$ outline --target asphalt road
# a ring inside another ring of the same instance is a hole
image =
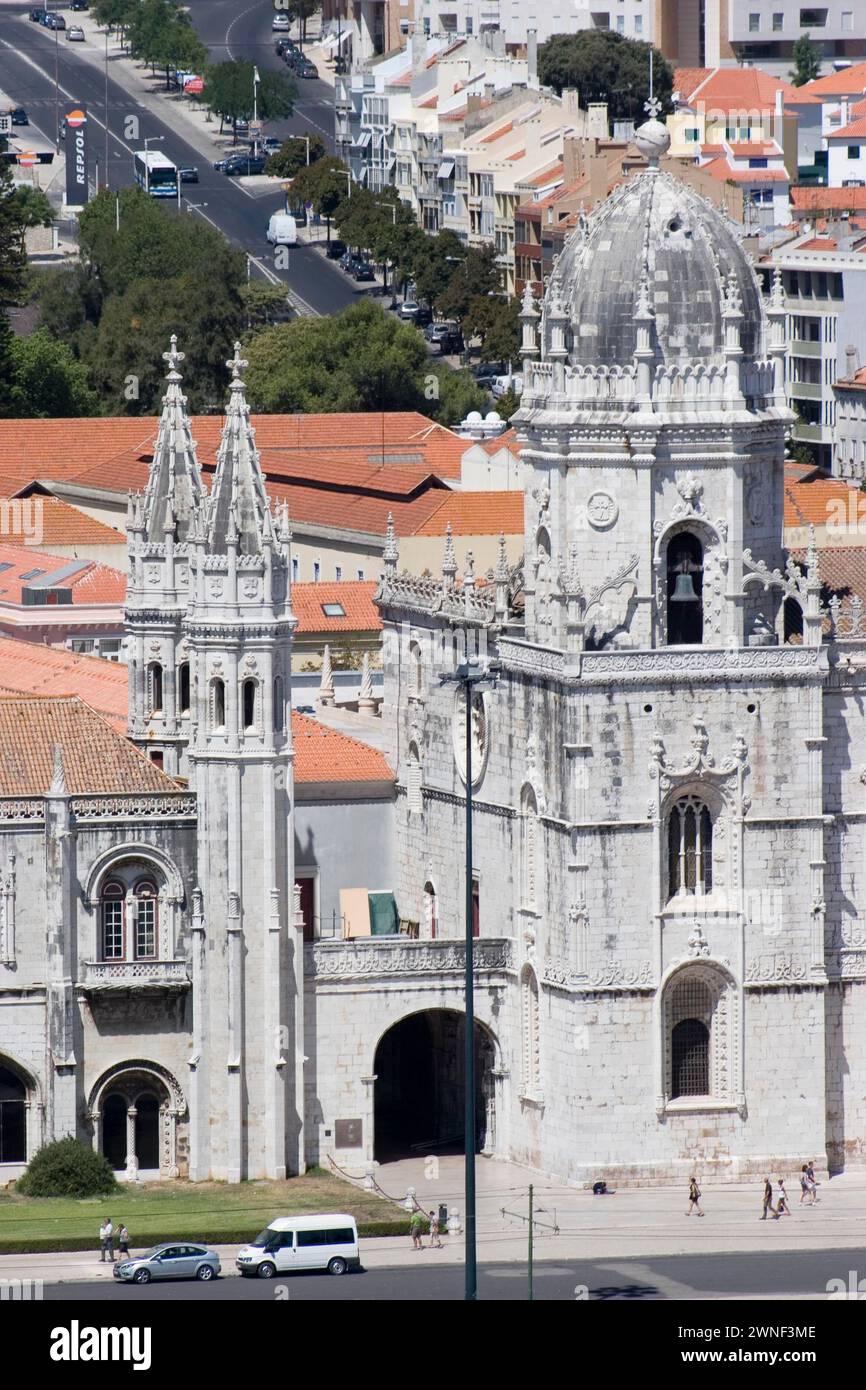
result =
[[[829,1279],[849,1280],[849,1270],[866,1270],[866,1250],[744,1253],[588,1261],[537,1261],[534,1272],[534,1298],[539,1301],[675,1301],[705,1299],[780,1298],[808,1295],[825,1298]],[[288,1297],[292,1301],[434,1301],[463,1300],[463,1267],[452,1265],[436,1267],[437,1251],[426,1249],[412,1269],[377,1269],[338,1278],[317,1273],[270,1281],[237,1278],[232,1273],[206,1285],[191,1280],[137,1286],[92,1282],[46,1285],[43,1298],[55,1301],[122,1301],[136,1306],[146,1301],[236,1301],[269,1302]],[[478,1298],[488,1301],[525,1301],[527,1297],[527,1268],[512,1264],[489,1264],[479,1266]]]
[[[21,23],[21,10],[0,10],[0,87],[27,109],[32,125],[52,144],[56,133],[55,64],[60,93],[60,114],[71,101],[85,103],[89,112],[91,158],[100,158],[100,181],[115,189],[132,184],[132,149],[141,148],[144,138],[163,137],[160,148],[177,163],[198,166],[200,183],[184,186],[183,206],[194,215],[204,217],[267,269],[254,272],[285,281],[301,306],[319,314],[334,314],[364,294],[318,251],[302,245],[292,249],[288,270],[276,269],[264,234],[271,213],[284,207],[281,194],[252,197],[238,182],[210,169],[205,159],[172,128],[168,103],[165,120],[153,115],[109,77],[108,91],[109,127],[108,178],[105,174],[105,82],[103,72],[77,55],[76,49],[36,24]],[[218,0],[206,5],[200,0],[192,6],[207,15],[206,31],[216,53],[225,48],[226,31],[240,29],[249,45],[255,40],[263,51],[262,63],[278,63],[269,39],[272,5],[263,0],[238,15],[232,0]],[[307,83],[294,117],[273,126],[276,133],[309,133],[313,127],[326,128],[329,117],[330,92],[323,83]],[[133,113],[140,123],[138,140],[125,139],[123,119]],[[235,8],[236,24],[229,18]]]

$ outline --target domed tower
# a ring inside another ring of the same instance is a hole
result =
[[[657,165],[671,141],[663,124],[652,119],[638,130],[635,142],[650,162],[647,170],[630,178],[575,229],[555,264],[539,314],[528,290],[522,308],[524,384],[521,410],[515,418],[528,468],[526,494],[526,625],[529,640],[573,648],[743,645],[758,619],[755,600],[742,596],[743,551],[774,568],[781,560],[784,442],[793,417],[784,399],[784,315],[779,285],[765,311],[757,280],[733,225],[699,194]]]

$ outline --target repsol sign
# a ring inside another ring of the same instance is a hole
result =
[[[87,124],[86,107],[76,106],[66,114],[66,203],[71,206],[83,206],[88,200],[88,169]]]

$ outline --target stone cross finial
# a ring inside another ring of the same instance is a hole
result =
[[[170,347],[169,351],[162,354],[163,359],[168,365],[167,379],[171,381],[179,381],[182,379],[177,369],[179,364],[185,360],[185,354],[177,349],[177,336],[173,334],[170,339]]]
[[[247,360],[242,359],[241,355],[241,345],[240,341],[236,341],[234,345],[234,354],[233,358],[227,360],[225,365],[232,371],[232,380],[231,387],[233,388],[237,385],[242,386],[241,375],[242,371],[249,365]]]

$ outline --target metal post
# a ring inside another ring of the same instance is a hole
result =
[[[472,789],[472,682],[467,679],[464,684],[466,699],[466,882],[465,1013],[465,1101],[464,1124],[465,1166],[465,1301],[477,1300],[475,1165],[475,1066],[474,1043],[474,989]]]
[[[106,28],[105,39],[105,97],[104,101],[105,109],[105,186],[109,187],[109,78],[108,74],[109,42],[108,28]]]
[[[57,132],[56,141],[56,148],[59,155],[59,123],[60,119],[59,114],[59,31],[55,26],[54,30],[55,36],[55,128]]]
[[[534,1296],[533,1287],[533,1202],[534,1190],[532,1184],[529,1187],[529,1223],[528,1246],[528,1297],[529,1301],[533,1301]]]
[[[120,228],[120,212],[119,193],[116,196],[116,232],[119,232]]]

